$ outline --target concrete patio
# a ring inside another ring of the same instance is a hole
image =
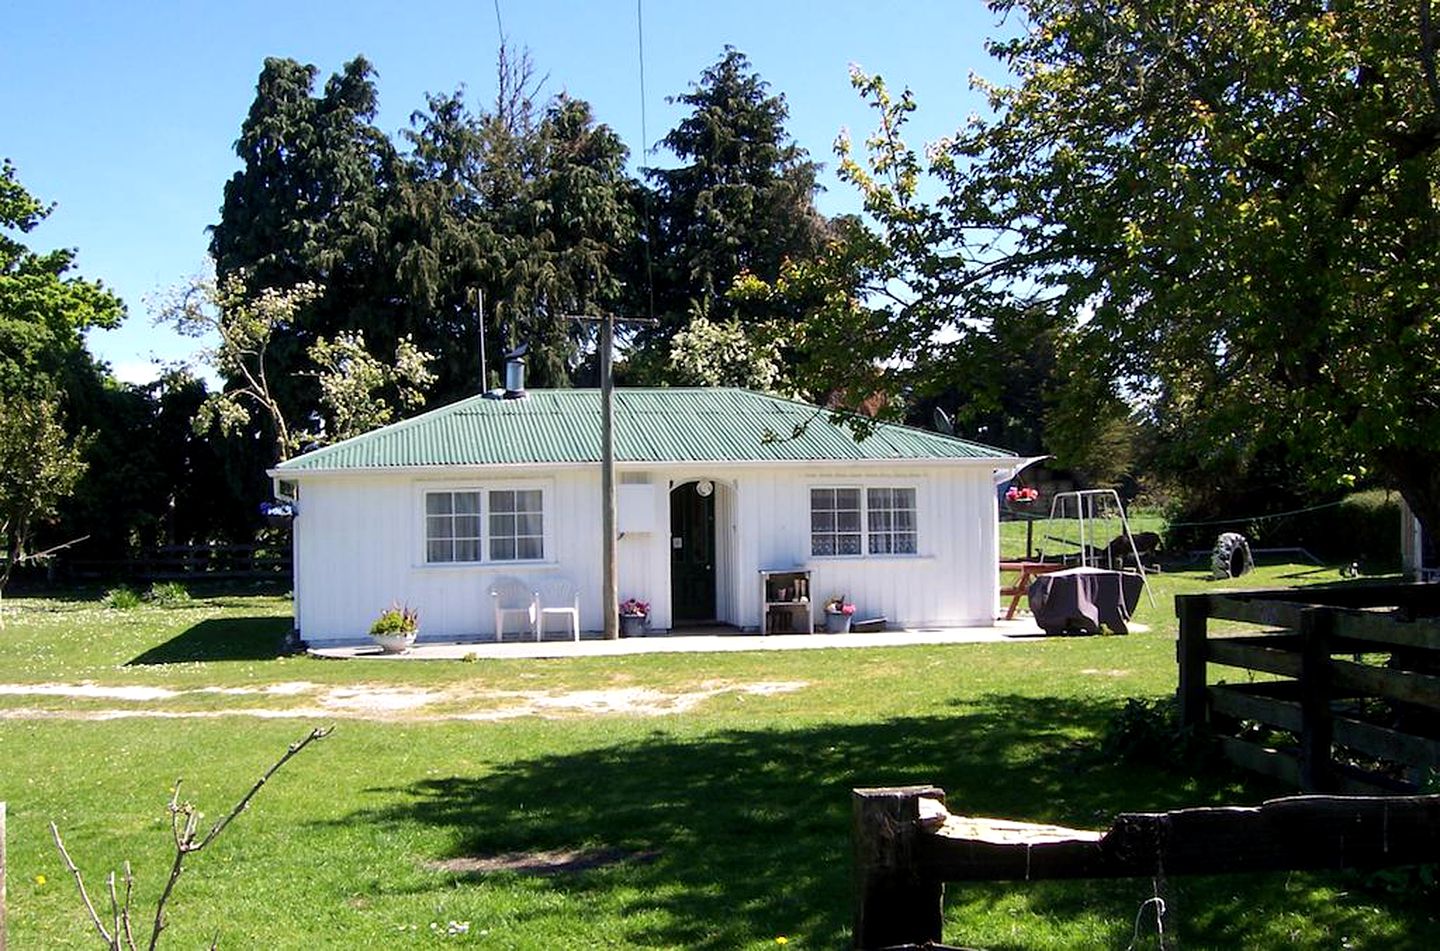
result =
[[[580,641],[559,638],[553,633],[539,643],[529,640],[454,642],[427,642],[423,636],[406,654],[385,654],[371,643],[309,650],[310,656],[332,659],[415,660],[502,659],[539,659],[637,655],[642,654],[835,649],[1021,641],[1043,638],[1045,633],[1028,617],[1010,621],[1000,620],[990,627],[900,629],[869,633],[827,634],[781,634],[761,635],[728,628],[687,628],[678,633],[606,640],[597,632],[586,632]]]

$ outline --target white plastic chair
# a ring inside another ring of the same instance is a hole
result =
[[[537,585],[539,602],[539,636],[543,638],[546,616],[558,616],[565,620],[575,641],[580,640],[579,598],[578,591],[574,583],[565,577],[553,577],[542,581]]]
[[[505,617],[517,615],[523,618],[535,640],[540,640],[540,626],[539,597],[533,586],[517,578],[506,576],[494,579],[489,590],[493,602],[496,638],[497,642],[503,641]]]

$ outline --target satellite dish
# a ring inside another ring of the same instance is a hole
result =
[[[954,435],[954,426],[952,418],[940,407],[936,406],[933,411],[933,425],[936,430],[946,435]]]

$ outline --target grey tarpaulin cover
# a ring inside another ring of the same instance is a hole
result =
[[[1032,582],[1028,591],[1029,605],[1037,623],[1048,634],[1055,635],[1071,629],[1097,634],[1102,626],[1118,633],[1128,633],[1128,623],[1138,601],[1144,582],[1137,574],[1088,567],[1079,567],[1042,575]]]

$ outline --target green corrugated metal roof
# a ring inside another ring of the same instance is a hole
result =
[[[810,405],[745,390],[726,388],[617,389],[614,395],[616,461],[642,463],[1015,458],[1011,452],[898,424],[880,423],[869,437],[857,443],[848,429],[831,423],[827,414]],[[295,472],[430,466],[463,466],[598,462],[601,456],[599,390],[531,390],[526,398],[515,400],[472,397],[289,460],[277,467],[284,472]],[[797,424],[808,423],[802,435],[791,438]]]

